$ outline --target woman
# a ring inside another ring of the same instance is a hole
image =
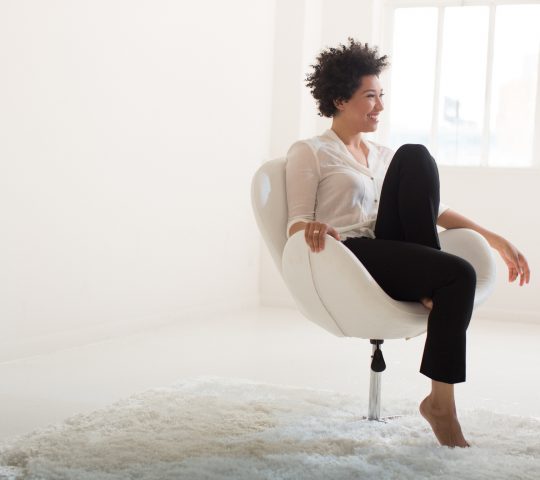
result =
[[[326,233],[339,240],[356,255],[384,291],[396,300],[420,301],[430,310],[426,340],[420,371],[432,380],[432,392],[420,403],[419,412],[428,421],[441,445],[465,447],[469,445],[463,435],[457,416],[454,397],[454,383],[465,382],[466,332],[472,313],[477,274],[471,264],[460,257],[441,251],[436,226],[447,228],[468,228],[479,232],[502,257],[509,269],[509,282],[520,276],[520,286],[529,282],[530,272],[526,259],[516,247],[503,237],[487,230],[441,203],[439,197],[439,179],[437,165],[425,146],[416,144],[405,144],[396,151],[363,138],[363,133],[375,131],[383,108],[382,91],[378,76],[388,64],[385,56],[377,57],[377,47],[370,48],[349,38],[349,45],[323,50],[317,58],[313,73],[307,76],[307,84],[318,104],[319,115],[332,118],[332,127],[320,136],[295,142],[287,152],[286,185],[289,214],[287,228],[287,236],[304,229],[305,241],[315,253],[324,249]]]

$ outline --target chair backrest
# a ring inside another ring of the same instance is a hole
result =
[[[288,210],[286,200],[285,167],[285,157],[267,161],[256,171],[253,177],[251,187],[251,199],[256,221],[280,274],[282,274],[282,257],[284,248],[287,241],[286,228],[288,217]]]
[[[286,158],[280,158],[264,162],[255,173],[252,180],[251,191],[252,204],[257,223],[265,242],[280,273],[301,313],[307,318],[337,336],[345,336],[329,313],[320,298],[315,287],[309,262],[309,249],[305,243],[303,235],[299,246],[298,238],[292,237],[293,242],[289,244],[286,233],[288,210],[286,196],[285,167]],[[284,271],[282,260],[286,245],[296,246],[287,259],[288,269]]]

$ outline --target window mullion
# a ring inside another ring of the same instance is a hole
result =
[[[492,4],[489,8],[489,18],[488,41],[487,63],[486,67],[484,111],[482,148],[481,161],[480,163],[483,167],[489,165],[490,137],[490,132],[492,89],[493,66],[494,52],[495,23],[496,15],[496,6]]]
[[[431,149],[435,158],[438,158],[438,149],[439,145],[438,140],[439,118],[439,104],[441,76],[442,55],[443,43],[444,18],[445,10],[444,6],[440,6],[438,9],[438,15],[437,38],[435,74],[435,82],[433,96],[432,117],[431,140]]]

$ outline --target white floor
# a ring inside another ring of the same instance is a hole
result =
[[[187,322],[142,333],[12,362],[0,364],[1,389],[0,394],[0,441],[47,424],[59,422],[75,413],[86,413],[138,392],[172,383],[186,378],[204,375],[243,378],[269,383],[307,387],[368,395],[371,346],[368,340],[335,337],[310,322],[291,308],[260,308],[226,314],[206,321]],[[468,329],[467,382],[456,385],[456,401],[458,409],[484,408],[503,413],[540,417],[540,391],[537,382],[540,359],[540,325],[519,322],[511,318],[504,322],[474,316]],[[384,342],[383,351],[388,369],[383,374],[382,394],[383,400],[382,415],[392,414],[392,399],[400,397],[419,402],[429,391],[430,380],[418,372],[425,339],[423,335],[410,340],[392,340]]]

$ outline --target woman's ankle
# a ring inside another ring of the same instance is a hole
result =
[[[425,398],[426,405],[431,412],[435,415],[440,416],[449,416],[447,415],[457,416],[457,412],[456,408],[455,403],[452,399],[442,398],[444,399],[438,398],[431,393]]]

